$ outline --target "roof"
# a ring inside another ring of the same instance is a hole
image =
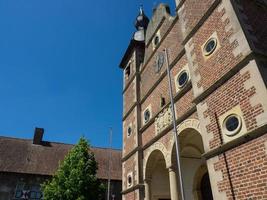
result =
[[[133,39],[131,39],[130,44],[129,44],[127,49],[119,65],[119,67],[123,69],[125,67],[126,63],[129,58],[129,57],[134,49],[134,48],[139,46],[144,48],[145,46],[145,45],[144,41],[137,41]]]
[[[0,136],[0,172],[6,172],[21,173],[43,175],[53,175],[59,166],[59,162],[63,160],[66,155],[71,149],[74,145],[60,143],[48,142],[43,142],[43,145],[36,145],[32,143],[32,140],[4,137]],[[97,177],[100,179],[108,179],[108,167],[109,149],[101,148],[95,148],[93,147],[90,149],[94,152],[96,161],[98,162],[98,168]],[[121,150],[117,150],[111,149],[111,180],[122,180]]]

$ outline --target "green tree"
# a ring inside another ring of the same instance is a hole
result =
[[[90,147],[86,139],[82,137],[65,158],[64,161],[60,164],[59,168],[55,174],[52,179],[46,182],[42,185],[42,189],[44,196],[44,200],[95,200],[102,199],[103,190],[104,190],[102,185],[96,176],[97,167],[97,163],[95,160],[93,152],[89,151]]]

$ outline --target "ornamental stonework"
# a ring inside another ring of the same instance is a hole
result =
[[[171,106],[170,106],[166,108],[160,113],[158,115],[155,119],[155,124],[156,134],[158,134],[162,131],[172,123],[172,119]]]

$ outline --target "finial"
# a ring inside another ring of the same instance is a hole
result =
[[[137,17],[136,18],[135,22],[135,26],[137,30],[142,30],[147,28],[149,21],[148,17],[146,16],[144,11],[143,9],[143,5],[141,4],[139,8],[139,13]]]
[[[140,13],[140,15],[143,15],[143,4],[140,4],[140,9],[139,7]]]

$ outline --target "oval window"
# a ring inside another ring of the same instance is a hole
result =
[[[226,135],[230,136],[234,136],[236,134],[240,131],[242,125],[241,118],[237,115],[234,114],[229,116],[225,119],[224,124],[224,128],[225,128],[227,132]]]
[[[157,46],[158,45],[160,40],[159,37],[160,36],[155,36],[154,41],[154,45]]]
[[[132,178],[129,174],[128,179],[128,185],[131,186],[132,184]]]
[[[184,72],[181,72],[177,79],[177,81],[179,88],[181,88],[185,86],[189,79],[189,76],[187,71],[182,71]]]
[[[148,122],[150,119],[150,111],[147,109],[144,113],[144,118],[145,122]]]
[[[128,138],[130,136],[132,132],[132,128],[130,127],[128,127],[127,132]]]
[[[217,40],[214,38],[212,38],[208,40],[204,47],[205,56],[207,56],[213,53],[216,48],[217,44]]]

